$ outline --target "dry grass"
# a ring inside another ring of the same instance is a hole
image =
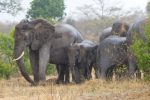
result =
[[[149,100],[150,98],[150,84],[145,82],[139,81],[119,81],[107,82],[95,79],[93,79],[84,83],[76,85],[77,84],[71,83],[67,85],[56,85],[55,82],[56,78],[54,77],[47,81],[47,84],[44,86],[39,86],[35,87],[31,86],[22,78],[13,78],[9,80],[0,80],[0,100],[45,100]]]

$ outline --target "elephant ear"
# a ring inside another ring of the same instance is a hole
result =
[[[54,37],[55,31],[55,27],[47,22],[47,21],[42,19],[39,19],[35,20],[31,22],[34,26],[34,36],[33,41],[31,45],[31,47],[33,50],[37,50],[45,43],[51,39],[52,39],[53,35]]]

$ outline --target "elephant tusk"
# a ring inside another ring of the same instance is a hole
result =
[[[15,61],[16,61],[20,59],[24,56],[24,50],[22,53],[18,58],[12,60]]]

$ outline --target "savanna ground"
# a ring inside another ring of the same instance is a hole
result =
[[[0,100],[46,100],[150,100],[150,83],[142,81],[142,80],[135,81],[135,80],[130,81],[128,80],[118,81],[114,81],[108,82],[96,79],[92,79],[81,84],[76,84],[72,83],[65,85],[59,85],[55,84],[56,78],[56,76],[49,76],[45,86],[35,86],[37,87],[32,86],[23,79],[22,77],[18,78],[12,78],[8,80],[1,79],[0,82]]]

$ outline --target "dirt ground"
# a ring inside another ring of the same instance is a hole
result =
[[[114,81],[108,82],[96,79],[92,79],[81,84],[70,83],[66,85],[59,85],[55,84],[56,78],[57,77],[52,77],[49,79],[48,80],[44,86],[32,86],[28,83],[21,77],[19,78],[12,78],[8,80],[1,79],[0,82],[0,100],[46,100],[150,100],[150,83],[141,81],[142,80],[126,81],[128,80],[120,81]]]

